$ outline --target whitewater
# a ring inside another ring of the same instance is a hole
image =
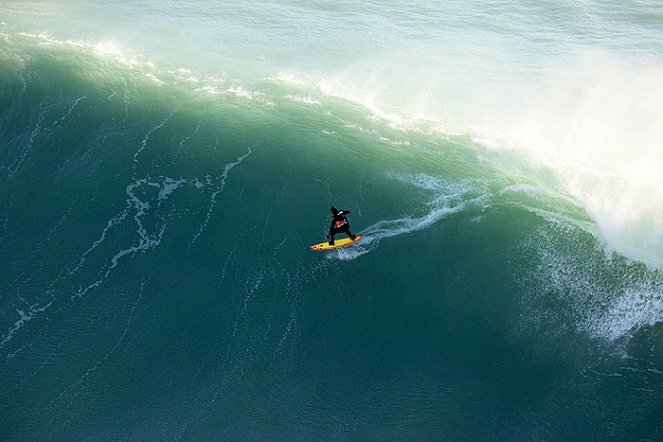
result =
[[[1,1],[0,6],[0,285],[0,425],[7,440],[117,439],[136,440],[579,440],[657,440],[663,437],[663,192],[663,5],[656,1],[417,1],[405,2],[177,1]],[[310,253],[306,246],[323,240],[330,206],[351,210],[352,231],[365,237],[359,244],[322,254]]]

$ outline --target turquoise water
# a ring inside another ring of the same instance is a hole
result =
[[[212,2],[126,1],[110,4],[81,0],[66,2],[0,2],[0,290],[0,427],[6,440],[657,440],[663,438],[663,188],[660,141],[663,130],[663,7],[654,1],[452,2]],[[351,210],[352,230],[366,237],[355,246],[328,253],[311,253],[306,246],[324,239],[330,205]]]

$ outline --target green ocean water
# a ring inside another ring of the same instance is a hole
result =
[[[655,136],[661,121],[657,30],[662,9],[654,3],[580,5],[572,2],[486,4],[435,3],[385,4],[250,2],[246,4],[118,2],[114,8],[95,2],[0,2],[0,248],[0,440],[660,440],[663,436],[663,297],[661,207]],[[324,239],[330,206],[349,209],[352,230],[365,236],[360,244],[328,253],[309,252],[306,246]],[[545,79],[561,72],[536,55],[544,49],[562,64],[589,49],[602,53],[589,65],[566,70],[553,92]],[[506,48],[504,60],[485,59],[489,49]],[[628,63],[614,64],[621,51],[632,55]],[[595,112],[608,122],[599,128]]]

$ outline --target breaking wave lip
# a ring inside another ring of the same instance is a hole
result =
[[[217,95],[232,96],[249,100],[260,100],[266,105],[274,105],[262,90],[256,90],[236,79],[231,80],[225,77],[223,72],[217,72],[212,76],[199,74],[186,67],[173,67],[168,64],[157,63],[148,56],[120,44],[112,40],[102,39],[97,40],[59,39],[46,32],[38,33],[19,32],[14,36],[34,42],[39,45],[78,50],[107,60],[111,60],[136,72],[157,86],[172,85],[187,85],[195,92]],[[305,98],[298,98],[302,104],[310,104]],[[4,39],[9,40],[11,36],[7,35]]]
[[[65,46],[79,48],[98,55],[112,58],[126,65],[137,67],[142,64],[149,65],[151,62],[143,60],[136,54],[132,54],[131,52],[112,41],[108,40],[93,41],[69,39],[64,40],[58,39],[45,32],[38,33],[18,32],[19,36],[35,40],[43,44],[61,46]]]

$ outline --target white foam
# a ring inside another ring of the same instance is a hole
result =
[[[62,46],[74,47],[84,49],[99,56],[112,58],[126,65],[133,66],[144,64],[148,65],[150,62],[139,61],[137,54],[133,54],[128,50],[122,47],[115,42],[107,40],[97,41],[76,40],[72,39],[60,40],[47,33],[30,33],[22,32],[17,35],[29,38],[35,39],[44,44]]]
[[[223,93],[223,91],[218,87],[210,85],[206,85],[195,89],[194,91],[199,92],[204,92],[209,94],[216,95]]]
[[[425,204],[425,214],[419,217],[408,215],[397,219],[381,220],[359,232],[363,237],[361,241],[350,246],[334,250],[326,256],[331,259],[352,260],[357,258],[376,249],[381,241],[385,239],[426,229],[452,214],[458,213],[470,206],[482,206],[489,200],[489,196],[469,182],[459,183],[450,182],[434,177],[423,174],[390,173],[388,175],[399,181],[430,191],[432,195]]]
[[[351,260],[375,250],[383,239],[399,236],[428,228],[451,214],[461,212],[466,206],[466,202],[452,207],[445,207],[434,209],[420,217],[412,217],[408,216],[396,219],[379,221],[360,232],[363,237],[361,241],[353,245],[343,248],[337,249],[328,255],[329,258],[344,260]],[[481,202],[484,198],[478,198],[467,202],[468,203],[476,204]]]
[[[24,162],[28,157],[37,138],[41,133],[44,128],[43,127],[44,115],[48,108],[49,107],[40,106],[41,108],[35,125],[26,143],[20,147],[16,155],[16,158],[8,167],[10,177],[13,177],[21,168]]]
[[[65,120],[70,117],[77,105],[83,100],[87,98],[87,96],[82,96],[77,98],[76,98],[65,115],[55,122],[53,124],[54,127],[59,125]],[[112,98],[112,96],[108,98],[108,99]]]
[[[320,101],[316,99],[309,96],[301,95],[287,95],[284,97],[300,103],[308,105],[320,105],[321,103]]]
[[[133,219],[136,225],[137,243],[127,248],[117,251],[110,259],[110,263],[102,277],[84,288],[78,290],[70,299],[74,300],[82,297],[92,290],[98,288],[119,264],[121,260],[125,257],[157,247],[161,242],[166,228],[165,220],[150,231],[145,226],[142,220],[151,210],[155,210],[177,190],[189,182],[185,178],[175,179],[168,177],[161,177],[161,182],[147,178],[138,179],[128,185],[125,191],[128,197],[126,201],[127,206],[121,213],[109,219],[99,238],[84,252],[75,268],[69,272],[70,276],[77,272],[84,264],[88,255],[105,241],[108,234],[114,227],[124,224],[129,215],[133,213]],[[151,205],[149,197],[143,200],[137,195],[138,191],[145,187],[157,189],[155,204]]]
[[[498,56],[476,61],[476,55],[448,59],[444,62],[455,69],[446,69],[440,65],[407,67],[406,74],[401,60],[386,58],[358,61],[321,78],[299,77],[293,74],[283,76],[286,80],[309,87],[318,87],[323,93],[361,104],[374,115],[397,128],[416,128],[421,121],[444,134],[469,135],[492,151],[512,150],[531,160],[535,166],[526,171],[519,169],[513,173],[541,174],[541,164],[546,172],[553,171],[561,188],[579,202],[595,222],[607,247],[656,268],[663,268],[663,173],[659,170],[663,160],[661,144],[663,137],[663,62],[654,60],[627,61],[631,58],[616,52],[578,49],[574,54],[533,61],[533,71],[509,64]],[[485,70],[476,71],[477,63],[488,64]]]
[[[236,96],[249,99],[253,99],[257,97],[266,95],[262,92],[256,91],[252,91],[242,86],[235,85],[225,90],[225,93]]]
[[[12,339],[13,335],[19,330],[27,323],[32,320],[36,318],[38,314],[43,312],[47,310],[52,304],[54,300],[51,301],[40,307],[36,305],[31,306],[28,312],[18,309],[16,311],[20,317],[9,330],[6,334],[2,336],[2,340],[0,340],[0,348],[4,347],[5,344]]]
[[[287,72],[283,71],[278,73],[277,77],[268,77],[267,80],[277,81],[286,83],[290,83],[299,86],[310,86],[310,82],[296,74],[292,72]]]
[[[147,78],[151,80],[155,83],[159,85],[163,85],[167,83],[166,82],[158,78],[155,74],[149,72],[144,74],[146,78]]]
[[[424,174],[396,173],[388,173],[387,175],[397,180],[414,186],[423,189],[435,191],[442,191],[446,190],[451,186],[457,187],[462,185],[458,183],[445,181],[439,178]]]
[[[134,164],[138,162],[138,157],[146,147],[149,140],[153,133],[157,131],[163,127],[173,116],[177,112],[177,108],[166,118],[161,122],[147,132],[144,137],[140,144],[138,149],[135,153],[133,157]]]
[[[623,260],[614,260],[609,256],[597,255],[579,238],[580,243],[569,242],[581,232],[573,224],[562,222],[556,224],[549,224],[528,240],[527,246],[535,250],[538,256],[538,267],[529,275],[523,275],[527,295],[524,301],[525,308],[524,321],[535,321],[538,326],[547,319],[553,322],[564,321],[567,327],[571,327],[591,337],[611,344],[628,343],[632,336],[644,327],[652,326],[663,322],[663,275],[657,270],[648,270],[640,264],[626,265]]]
[[[177,180],[169,177],[165,177],[163,182],[158,184],[160,188],[157,200],[162,200],[167,199],[168,196],[177,189],[185,184],[187,181],[181,178]]]
[[[111,228],[117,225],[122,223],[125,219],[129,212],[125,209],[124,211],[108,220],[106,227],[103,230],[99,238],[84,252],[75,268],[69,272],[69,275],[73,275],[84,263],[87,256],[95,249],[101,244],[105,241],[107,233],[109,232]]]
[[[649,289],[642,289],[630,288],[612,302],[608,310],[597,317],[591,318],[585,326],[591,334],[611,341],[615,341],[630,335],[645,326],[652,326],[663,321],[663,292]]]
[[[165,225],[158,229],[158,235],[150,235],[143,225],[141,219],[152,207],[149,200],[143,201],[136,195],[136,191],[144,186],[153,187],[158,189],[156,204],[156,208],[165,200],[177,189],[187,183],[187,180],[181,178],[177,180],[169,177],[161,177],[163,181],[154,181],[147,178],[140,179],[128,185],[126,189],[126,193],[128,197],[126,210],[135,212],[133,217],[138,227],[137,232],[140,238],[138,246],[127,249],[131,253],[140,250],[151,248],[159,244],[162,236],[165,229]],[[117,263],[117,258],[119,255],[124,256],[124,251],[120,251],[113,260],[113,268]]]

